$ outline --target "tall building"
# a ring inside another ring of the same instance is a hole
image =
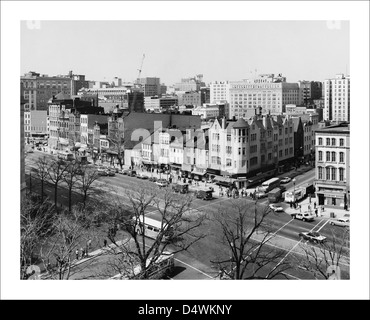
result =
[[[229,89],[230,89],[230,85],[228,81],[222,82],[215,81],[210,83],[210,102],[212,103],[216,103],[221,102],[221,103],[225,102],[229,102],[230,98],[230,94]]]
[[[201,74],[199,74],[194,77],[186,78],[181,79],[181,82],[174,85],[175,91],[199,91],[201,87],[205,87],[205,83],[203,81],[203,75]]]
[[[350,127],[349,123],[341,123],[339,124],[326,127],[316,130],[315,138],[316,150],[316,170],[315,183],[317,202],[319,206],[323,205],[329,207],[348,208],[350,201]]]
[[[152,77],[148,77],[144,78],[141,78],[137,79],[136,84],[140,85],[142,87],[144,94],[145,97],[150,96],[162,95],[161,94],[161,87],[160,78]]]
[[[210,103],[210,87],[202,87],[200,88],[201,100],[201,105],[203,105],[205,103]]]
[[[89,81],[86,81],[84,75],[73,75],[72,70],[66,75],[50,76],[30,71],[20,78],[21,83],[24,85],[24,90],[23,97],[26,101],[25,106],[24,104],[25,111],[40,110],[48,110],[48,101],[53,96],[61,93],[71,95],[76,95],[81,88],[89,88]]]
[[[201,104],[201,92],[191,91],[187,92],[177,92],[176,94],[178,97],[178,105],[187,105],[200,106]]]
[[[309,105],[313,104],[313,100],[320,99],[322,94],[322,83],[317,81],[298,81],[299,89],[299,103],[306,106]]]
[[[287,83],[286,78],[281,76],[281,73],[276,77],[272,74],[263,74],[256,78],[252,79],[247,79],[242,81],[230,82],[230,105],[229,114],[230,118],[248,118],[254,115],[256,110],[260,109],[263,114],[271,113],[272,114],[280,114],[285,112],[285,106],[288,104],[299,104],[299,88],[297,83]]]
[[[334,78],[325,80],[324,83],[324,120],[330,120],[336,122],[346,121],[350,122],[350,76],[345,76],[342,74],[337,74]]]

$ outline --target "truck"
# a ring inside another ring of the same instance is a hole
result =
[[[268,199],[270,203],[274,203],[278,202],[281,198],[282,194],[282,190],[279,188],[275,188],[269,192],[268,193]]]
[[[177,192],[185,194],[186,193],[188,193],[189,189],[189,184],[180,182],[176,183],[175,182],[172,186],[172,190],[177,193]]]
[[[303,199],[306,195],[306,191],[305,188],[295,188],[295,190],[287,191],[285,193],[285,197],[284,201],[290,203],[290,202],[294,203],[298,201]]]

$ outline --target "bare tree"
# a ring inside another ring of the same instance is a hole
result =
[[[303,243],[299,246],[303,253],[301,257],[297,257],[297,264],[299,267],[308,271],[317,279],[334,279],[332,278],[342,279],[341,272],[344,276],[347,273],[349,277],[349,229],[345,228],[338,233],[333,230],[330,238],[326,239],[326,242],[319,243],[315,246],[311,245],[308,243]]]
[[[68,190],[68,196],[69,212],[71,212],[72,208],[72,191],[79,178],[77,174],[81,172],[80,163],[75,160],[68,162],[66,169],[63,175],[63,181],[67,184]]]
[[[115,150],[120,167],[122,169],[124,161],[124,133],[120,127],[120,123],[116,120],[115,126],[114,128],[110,130],[109,135],[107,138],[108,142],[109,140],[110,149]],[[111,157],[111,162],[113,159],[113,157]]]
[[[33,202],[28,196],[21,204],[21,216],[20,224],[21,228],[20,249],[21,271],[21,279],[27,279],[27,268],[32,265],[38,262],[38,252],[40,241],[41,241],[50,234],[55,211],[53,205],[47,202],[39,203]]]
[[[114,252],[122,255],[122,259],[116,260],[114,264],[117,270],[121,272],[140,265],[140,272],[135,274],[135,278],[144,279],[149,278],[158,260],[168,253],[167,248],[173,254],[186,250],[192,245],[206,236],[197,232],[200,225],[205,221],[206,217],[204,214],[192,212],[190,215],[192,199],[192,197],[185,195],[175,195],[170,189],[166,189],[164,195],[159,196],[157,189],[143,188],[139,188],[128,193],[131,214],[131,218],[122,219],[121,224],[129,237],[130,247],[125,240],[123,244],[117,244],[117,240],[111,237],[111,241],[117,245]],[[154,239],[147,239],[144,231],[145,219],[150,216],[148,208],[155,206],[156,212],[161,223],[161,227]]]
[[[216,227],[215,231],[219,236],[220,247],[216,256],[211,262],[220,269],[220,274],[229,279],[271,279],[281,274],[290,267],[286,262],[280,263],[285,253],[267,245],[273,235],[271,226],[266,218],[271,211],[267,206],[258,205],[257,202],[252,205],[246,201],[235,201],[231,200],[227,209],[220,209],[214,220]],[[273,264],[278,267],[271,268]]]
[[[56,280],[68,280],[75,272],[81,272],[81,268],[75,268],[78,262],[76,258],[76,251],[81,248],[85,249],[89,240],[96,239],[96,234],[95,229],[90,228],[90,225],[87,225],[85,219],[80,219],[86,215],[80,210],[74,209],[72,214],[67,215],[63,214],[58,215],[53,225],[53,235],[47,238],[42,244],[40,252],[44,267],[47,271],[47,276],[44,277]]]
[[[79,189],[80,187],[80,189],[83,194],[83,208],[85,208],[88,195],[93,189],[93,185],[95,181],[99,178],[99,176],[96,170],[88,168],[86,165],[83,165],[79,168],[81,169],[81,173],[78,179],[80,183]]]
[[[41,187],[41,194],[40,203],[42,203],[44,199],[44,186],[46,180],[47,180],[49,173],[48,175],[48,170],[49,162],[46,156],[45,155],[42,157],[37,159],[36,164],[36,168],[32,169],[32,171],[40,181]]]
[[[57,159],[52,161],[48,168],[48,175],[54,187],[55,206],[57,207],[57,201],[58,189],[59,183],[63,180],[64,174],[66,171],[68,167],[65,162],[65,161]]]

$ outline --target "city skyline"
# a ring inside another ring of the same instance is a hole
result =
[[[141,77],[157,77],[168,86],[180,82],[182,78],[192,77],[198,74],[203,74],[205,83],[216,81],[237,81],[267,73],[282,74],[287,78],[287,82],[296,82],[300,80],[322,81],[340,73],[349,74],[349,21],[180,21],[45,21],[41,20],[31,27],[29,21],[21,21],[21,75],[30,71],[51,75],[66,74],[71,70],[76,74],[84,74],[89,81],[110,81],[115,77],[120,77],[125,82],[130,82],[137,78],[143,55],[145,54]]]

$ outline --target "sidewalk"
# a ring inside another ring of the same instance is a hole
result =
[[[318,217],[328,219],[332,218],[330,213],[334,213],[334,218],[340,218],[344,217],[345,214],[349,215],[350,211],[342,209],[336,208],[324,207],[324,211],[322,211],[321,206],[317,206],[318,208]],[[309,204],[311,208],[312,213],[315,213],[314,205],[315,201],[317,203],[315,198],[311,198],[311,203],[310,205],[309,199],[308,197],[302,201],[298,203],[301,205],[301,210],[302,212],[309,211]],[[283,203],[283,207],[285,212],[289,214],[300,212],[300,210],[298,209],[290,208],[290,205],[287,203]]]

